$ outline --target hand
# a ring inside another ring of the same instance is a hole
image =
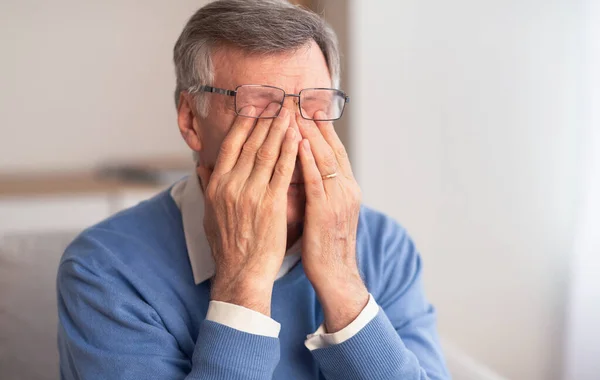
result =
[[[295,129],[289,128],[290,120],[288,110],[282,109],[279,117],[272,119],[255,119],[238,116],[221,146],[219,155],[213,172],[209,174],[205,168],[199,168],[199,174],[208,184],[205,190],[205,209],[204,226],[216,265],[216,272],[212,282],[211,299],[237,304],[257,311],[269,316],[273,285],[285,254],[286,246],[286,228],[287,192],[294,169],[298,146]],[[249,112],[253,115],[257,112],[252,108]]]
[[[360,276],[356,260],[356,237],[361,197],[359,186],[354,178],[346,151],[335,131],[331,122],[314,122],[297,117],[300,132],[304,138],[300,144],[299,153],[305,183],[306,203],[303,239],[302,261],[307,276],[313,285],[324,310],[326,327],[329,332],[339,331],[355,319],[368,302],[368,292]],[[326,179],[321,177],[333,173],[337,173],[337,177]],[[317,114],[317,118],[326,116]]]

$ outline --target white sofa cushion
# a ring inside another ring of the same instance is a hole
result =
[[[61,256],[68,243],[75,237],[76,232],[55,232],[51,233],[23,233],[0,236],[0,379],[25,380],[35,379],[44,380],[54,380],[59,378],[57,342],[57,314],[55,282],[58,264]]]

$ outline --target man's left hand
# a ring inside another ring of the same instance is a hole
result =
[[[326,328],[329,333],[337,332],[351,323],[360,313],[368,302],[368,292],[361,278],[356,259],[356,237],[361,198],[360,189],[353,175],[347,153],[330,121],[308,121],[297,115],[297,120],[303,140],[300,144],[299,153],[304,179],[306,198],[305,218],[303,235],[302,260],[306,275],[313,285],[324,311]],[[324,113],[316,113],[315,118],[325,118]]]

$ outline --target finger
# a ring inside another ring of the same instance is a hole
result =
[[[230,130],[220,146],[220,150],[218,156],[213,173],[216,176],[226,173],[232,170],[236,163],[240,154],[241,149],[257,119],[246,117],[242,117],[238,116],[235,120]],[[253,116],[256,114],[256,109],[250,105],[242,110],[247,114]]]
[[[298,154],[298,143],[296,138],[297,133],[293,128],[289,127],[286,132],[283,144],[281,147],[281,153],[274,169],[270,184],[271,189],[275,192],[287,192],[294,171],[296,158]]]
[[[299,154],[303,173],[305,190],[307,199],[307,202],[325,197],[325,191],[322,178],[318,168],[313,154],[311,145],[308,139],[303,139],[300,145]]]
[[[352,170],[348,155],[346,150],[335,130],[332,121],[314,121],[326,141],[333,150],[338,162],[340,168],[345,175],[352,176]],[[315,115],[315,119],[326,119],[327,117],[325,113],[319,110]]]
[[[233,169],[236,173],[236,175],[240,175],[246,178],[249,176],[253,168],[257,152],[263,144],[275,119],[269,118],[271,119],[258,119],[254,128],[254,129],[242,147],[238,160]],[[272,115],[276,113],[275,110],[281,105],[273,102],[265,109],[261,115]]]
[[[309,140],[311,149],[317,165],[318,169],[322,175],[332,174],[337,172],[338,166],[337,159],[332,149],[324,138],[314,122],[309,120],[303,119],[298,113],[296,117],[300,132],[305,139]]]
[[[253,168],[249,180],[261,182],[266,184],[270,181],[273,174],[273,170],[279,158],[282,146],[289,124],[289,113],[286,109],[282,109],[280,114],[271,124],[268,134],[261,147],[257,151]]]

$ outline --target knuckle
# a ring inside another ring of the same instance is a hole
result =
[[[214,186],[208,186],[205,193],[205,197],[207,202],[210,203],[214,203],[216,199],[216,192],[214,188]]]
[[[257,192],[255,191],[246,191],[240,203],[243,209],[248,210],[246,209],[253,208],[258,203],[258,199]]]
[[[234,153],[235,149],[234,144],[230,141],[227,140],[223,142],[220,147],[220,154],[225,155],[230,155]]]
[[[244,145],[243,144],[242,151],[244,154],[248,154],[253,155],[257,152],[258,148],[255,143],[251,141],[247,141]]]
[[[344,159],[348,157],[347,151],[346,150],[344,146],[340,146],[336,151],[336,155],[340,158]]]
[[[280,176],[285,176],[290,170],[290,165],[286,164],[288,163],[280,162],[275,168],[274,173],[275,175]]]
[[[263,146],[257,150],[257,160],[265,162],[271,162],[275,160],[276,156],[276,152],[272,151],[274,150],[267,147]]]
[[[231,201],[237,198],[237,186],[232,182],[230,181],[223,185],[222,191],[222,195],[225,199],[227,201]]]
[[[306,182],[308,182],[308,183],[312,189],[316,189],[319,190],[319,186],[322,180],[318,177],[311,177],[313,178],[309,178]]]
[[[337,161],[335,156],[331,153],[328,153],[324,158],[324,165],[329,168],[335,168],[337,165]]]
[[[215,181],[211,181],[207,186],[205,193],[205,197],[207,201],[214,204],[214,203],[218,201],[220,193],[220,189],[222,186],[222,184]]]

